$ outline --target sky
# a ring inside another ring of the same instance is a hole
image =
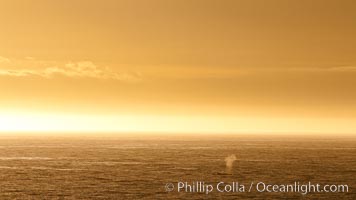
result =
[[[218,0],[77,0],[0,0],[0,132],[18,131],[25,132],[71,132],[160,132],[263,133],[343,133],[354,134],[356,130],[356,11],[356,3],[351,0],[298,0]]]

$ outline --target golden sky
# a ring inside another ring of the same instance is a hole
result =
[[[274,132],[356,133],[356,3],[352,0],[301,0],[295,1],[283,0],[116,0],[0,0],[0,131],[52,131],[169,132]]]

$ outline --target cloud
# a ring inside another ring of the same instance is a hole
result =
[[[10,59],[3,57],[0,56],[0,63],[9,63],[12,61]]]
[[[18,77],[31,76],[38,75],[37,72],[30,70],[4,70],[0,69],[0,76],[13,76]]]
[[[98,67],[93,63],[89,61],[82,61],[80,62],[72,63],[68,63],[61,67],[49,67],[44,70],[39,74],[44,77],[49,78],[53,77],[55,75],[61,75],[69,77],[91,78],[102,79],[108,79],[126,81],[139,81],[141,76],[137,73],[117,73],[112,71],[108,68],[100,68]]]
[[[98,79],[115,80],[129,82],[136,82],[141,80],[141,75],[138,73],[121,73],[115,72],[111,70],[107,67],[99,67],[90,61],[71,62],[63,64],[56,63],[52,62],[35,61],[34,59],[27,59],[26,63],[18,62],[15,66],[16,69],[0,69],[0,76],[26,77],[29,76],[37,76],[49,79],[59,75],[72,78],[89,78]],[[19,68],[19,65],[43,65],[44,62],[46,66],[47,64],[52,66],[40,67],[36,66],[35,68],[27,69]],[[8,63],[11,61],[8,59],[0,56],[0,63]],[[30,60],[30,63],[27,61]],[[14,68],[13,66],[10,68]]]

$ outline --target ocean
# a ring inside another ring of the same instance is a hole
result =
[[[58,136],[44,136],[14,135],[0,136],[0,199],[249,199],[356,199],[356,137],[308,136],[261,136],[257,135],[223,136],[218,134],[209,136],[199,135],[194,136],[182,135],[166,136],[162,135],[148,136],[107,136],[99,134],[88,136],[72,136],[68,135]],[[305,185],[313,185],[320,184],[323,191],[305,191]],[[289,191],[282,190],[284,186],[289,187]],[[348,188],[341,191],[340,185]],[[329,190],[324,190],[325,184]]]

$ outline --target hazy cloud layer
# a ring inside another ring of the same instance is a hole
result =
[[[341,71],[352,72],[356,72],[356,66],[340,66],[338,67],[333,67],[329,68],[329,70],[334,71]]]
[[[27,57],[21,60],[11,59],[0,56],[0,76],[26,77],[31,76],[37,76],[49,79],[59,75],[72,78],[88,78],[108,80],[113,80],[129,82],[137,82],[142,80],[141,73],[133,72],[119,72],[111,70],[109,67],[101,66],[97,65],[90,61],[68,62],[47,61],[37,60],[32,57]],[[312,66],[307,67],[289,68],[252,68],[248,69],[239,67],[237,68],[225,69],[227,68],[218,69],[210,67],[186,66],[147,66],[139,68],[138,71],[144,73],[146,78],[168,79],[166,78],[181,79],[228,79],[235,78],[252,74],[257,74],[269,72],[280,72],[297,71],[305,73],[324,72],[330,73],[335,72],[356,72],[356,66],[350,65],[348,66],[343,66],[314,67]],[[125,69],[130,69],[130,66],[124,66]]]
[[[52,78],[57,75],[75,78],[86,78],[103,79],[123,81],[132,82],[141,81],[141,76],[137,73],[121,73],[115,72],[111,70],[107,67],[100,67],[96,65],[91,61],[69,62],[65,64],[61,63],[41,61],[37,61],[32,58],[30,59],[26,58],[26,61],[15,61],[13,62],[9,59],[4,57],[0,57],[0,76],[12,76],[16,77],[39,76],[45,78]],[[32,66],[32,67],[25,68],[21,65]],[[34,67],[34,65],[38,65]]]

